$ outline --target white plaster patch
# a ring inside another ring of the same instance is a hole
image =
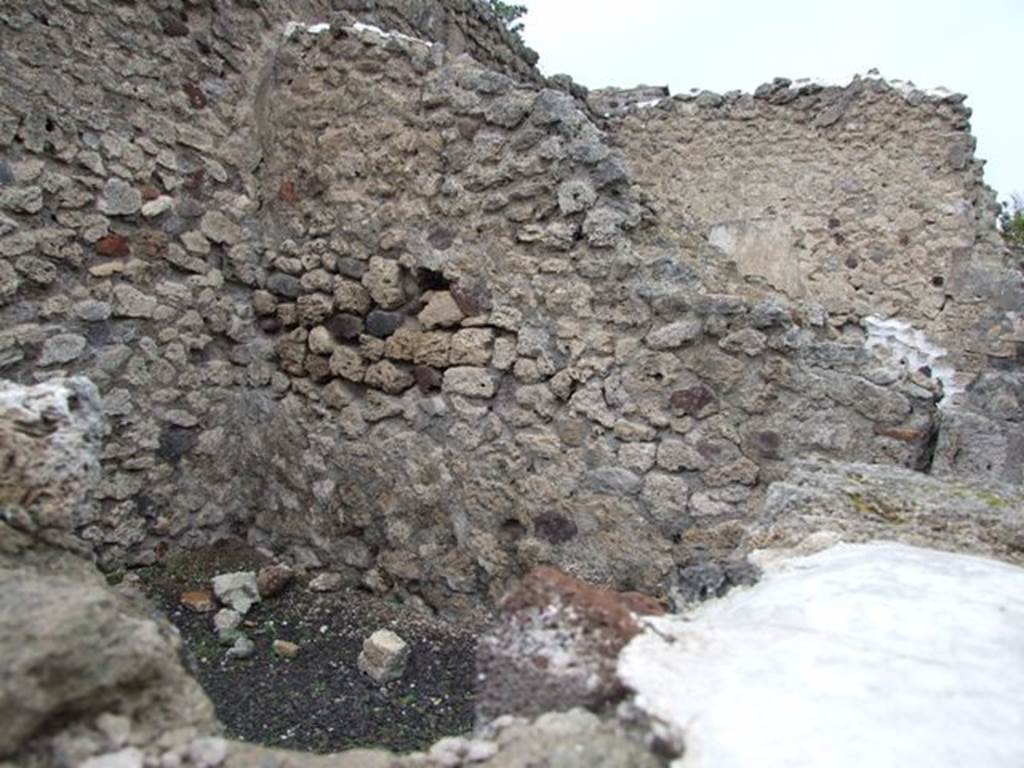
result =
[[[290,39],[296,34],[300,32],[304,32],[315,35],[322,34],[330,30],[330,24],[324,22],[310,25],[300,22],[293,21],[287,23],[284,32],[285,39]]]
[[[833,547],[817,554],[770,564],[760,583],[699,607],[687,615],[646,619],[649,629],[633,640],[621,654],[618,670],[623,682],[637,693],[636,704],[683,736],[687,748],[672,768],[847,768],[958,767],[1017,768],[1024,764],[1024,569],[987,559],[881,542]]]
[[[895,318],[884,318],[877,316],[869,316],[864,319],[867,335],[864,347],[887,366],[899,368],[912,373],[928,369],[930,378],[942,383],[943,395],[940,405],[947,406],[953,403],[955,396],[963,390],[957,383],[957,373],[953,366],[944,361],[948,351],[934,343],[920,330],[908,323]]]
[[[931,99],[942,99],[954,95],[952,91],[942,86],[930,88],[923,88],[916,86],[913,82],[896,79],[888,79],[882,76],[878,70],[872,69],[865,73],[854,74],[848,81],[833,81],[822,78],[800,78],[793,81],[792,87],[797,88],[809,85],[816,85],[824,87],[834,87],[845,88],[858,80],[874,80],[885,84],[897,92],[906,99],[910,98],[912,94],[919,93]]]
[[[391,38],[424,45],[430,47],[434,45],[432,42],[424,40],[395,31],[386,31],[376,26],[359,22],[355,22],[352,27],[355,31],[368,32],[375,34],[383,38]]]

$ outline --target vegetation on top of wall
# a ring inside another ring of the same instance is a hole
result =
[[[524,24],[520,20],[529,11],[525,6],[503,2],[502,0],[486,0],[486,3],[491,9],[505,24],[508,29],[521,39],[521,34],[524,28]]]
[[[1004,237],[1010,246],[1016,248],[1024,248],[1024,195],[1018,194],[1013,194],[1010,202],[1003,202],[1003,210],[1000,216],[1000,227]]]

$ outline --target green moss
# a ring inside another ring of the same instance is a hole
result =
[[[906,523],[906,517],[903,511],[886,506],[881,503],[876,499],[870,499],[857,492],[847,491],[847,495],[856,511],[862,515],[879,519],[891,523]]]
[[[977,494],[978,498],[990,507],[997,509],[1006,508],[1010,506],[1010,502],[995,493],[984,491],[979,491]]]

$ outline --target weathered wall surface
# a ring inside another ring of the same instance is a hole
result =
[[[615,119],[612,126],[641,186],[649,189],[664,214],[699,232],[736,263],[738,271],[751,284],[822,304],[836,323],[858,323],[868,315],[895,317],[912,324],[950,352],[951,361],[972,372],[987,367],[990,358],[1013,358],[1024,341],[1024,277],[1010,261],[996,229],[994,195],[982,182],[982,164],[973,157],[974,144],[962,95],[920,91],[867,76],[842,88],[777,81],[750,93],[681,95]]]
[[[539,563],[557,563],[590,578],[654,590],[705,548],[726,548],[761,507],[766,483],[784,477],[793,458],[809,455],[928,468],[936,425],[934,376],[882,360],[846,308],[832,319],[815,296],[793,299],[742,281],[697,225],[673,210],[673,188],[660,172],[645,190],[636,175],[652,170],[633,155],[641,118],[627,118],[610,140],[571,96],[536,81],[528,61],[482,63],[405,34],[441,34],[399,3],[264,3],[258,12],[239,5],[113,6],[79,3],[14,3],[0,12],[0,375],[26,382],[81,371],[98,383],[110,425],[96,515],[77,530],[108,564],[151,560],[167,549],[239,534],[306,564],[328,566],[377,589],[409,587],[439,606],[461,596],[500,591],[508,579]],[[457,3],[445,4],[455,14],[440,26],[480,40],[505,34]],[[363,25],[364,17],[405,31],[392,35]]]

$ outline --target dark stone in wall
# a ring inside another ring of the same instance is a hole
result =
[[[281,273],[274,273],[269,276],[267,280],[267,289],[274,294],[288,298],[296,298],[302,294],[302,289],[300,281],[293,276]]]
[[[161,430],[157,455],[171,464],[176,464],[193,449],[198,439],[197,429],[191,428],[186,428],[173,425],[167,425]]]
[[[390,312],[379,310],[372,310],[366,318],[366,328],[367,332],[379,338],[384,338],[390,336],[401,326],[405,319],[403,314],[396,312]]]
[[[362,331],[364,326],[363,319],[355,315],[343,313],[336,315],[327,321],[326,326],[334,339],[338,341],[349,341],[357,338]]]
[[[534,526],[537,536],[553,544],[559,544],[569,541],[577,535],[578,529],[576,525],[571,519],[557,513],[549,512],[540,515],[534,522]]]

